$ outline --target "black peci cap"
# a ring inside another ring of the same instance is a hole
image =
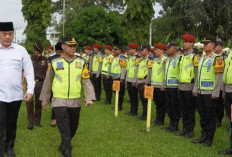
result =
[[[171,46],[178,47],[178,43],[176,41],[172,41],[170,42],[165,46],[168,48],[173,47]]]
[[[43,47],[41,41],[37,40],[35,43],[34,47],[34,51],[35,50],[39,52],[42,52],[43,51]]]
[[[13,22],[0,22],[0,31],[14,31]]]

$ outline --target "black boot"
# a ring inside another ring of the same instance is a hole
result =
[[[178,130],[178,122],[173,122],[173,123],[172,127],[167,131],[171,132],[177,132]]]
[[[232,148],[228,148],[228,149],[220,151],[218,151],[218,154],[225,155],[231,155],[232,153]]]
[[[202,134],[200,138],[193,140],[192,143],[196,144],[205,142],[206,138],[206,132],[205,134],[202,130],[201,134]]]
[[[206,139],[203,144],[204,146],[211,147],[213,142],[213,139],[214,135],[210,135],[206,134]]]
[[[187,134],[187,129],[185,128],[183,128],[183,131],[176,132],[175,135],[180,136],[185,136],[186,132]]]
[[[183,136],[186,138],[193,138],[194,136],[194,132],[193,131],[190,131],[186,132],[187,133]]]

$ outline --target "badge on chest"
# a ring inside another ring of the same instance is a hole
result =
[[[64,70],[63,63],[64,62],[57,62],[57,66],[56,70]]]

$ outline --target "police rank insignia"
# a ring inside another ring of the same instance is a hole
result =
[[[76,62],[75,65],[76,68],[82,68],[82,66],[81,62]]]
[[[64,70],[63,63],[64,62],[57,62],[57,66],[56,70]]]

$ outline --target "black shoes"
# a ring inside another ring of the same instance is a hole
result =
[[[186,132],[184,136],[186,138],[193,138],[194,136],[194,132],[192,131],[188,132]]]
[[[211,139],[208,139],[204,141],[203,145],[209,147],[211,147],[213,142]]]
[[[166,127],[161,128],[164,129],[162,130],[168,131],[173,127],[170,125]]]
[[[178,131],[180,132],[176,132],[175,135],[178,136],[185,136],[187,132],[185,131]]]
[[[124,113],[130,116],[137,116],[137,114],[132,112],[126,112],[128,113]]]
[[[29,123],[27,127],[27,129],[32,130],[34,126],[34,123],[30,122]]]
[[[144,122],[147,118],[147,117],[143,115],[143,116],[136,118],[139,120],[143,120]]]
[[[60,145],[58,149],[58,150],[62,155],[64,157],[72,157],[71,153],[71,149],[63,149]]]
[[[106,100],[105,102],[104,100],[104,105],[112,104],[111,103],[111,102]]]
[[[12,148],[11,148],[6,151],[7,157],[15,157],[15,154]]]
[[[154,120],[156,121],[152,122],[153,124],[159,126],[164,125],[164,122],[159,120]]]
[[[225,155],[232,155],[232,148],[230,148],[225,150],[219,151],[218,150],[218,154]]]
[[[192,143],[197,144],[204,143],[206,140],[206,135],[202,135],[201,137],[192,141]]]

